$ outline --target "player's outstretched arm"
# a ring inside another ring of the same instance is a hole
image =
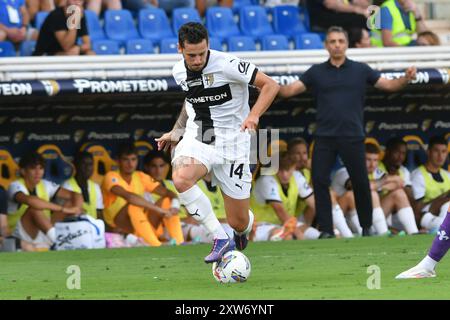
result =
[[[158,150],[162,150],[167,151],[172,147],[174,147],[178,142],[183,134],[185,129],[188,116],[185,105],[184,103],[180,114],[173,128],[170,132],[164,134],[159,138],[155,139],[158,145]]]
[[[253,84],[260,89],[260,93],[258,98],[251,110],[251,111],[247,118],[241,126],[241,130],[249,129],[251,130],[255,130],[259,122],[260,116],[269,108],[276,96],[279,90],[280,86],[271,78],[262,72],[258,71],[256,75],[255,80]]]
[[[412,66],[405,70],[405,76],[402,77],[397,79],[391,79],[391,80],[381,77],[379,79],[375,84],[375,87],[378,89],[390,92],[394,92],[400,90],[406,86],[410,81],[415,79],[417,70],[416,67]]]
[[[288,85],[282,86],[281,85],[279,92],[278,91],[278,96],[282,98],[288,98],[302,93],[306,91],[306,87],[302,81],[298,80]]]

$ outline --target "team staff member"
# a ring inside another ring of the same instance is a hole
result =
[[[397,91],[407,85],[409,81],[415,78],[416,68],[412,67],[407,69],[404,76],[398,79],[390,80],[380,77],[380,73],[372,69],[366,64],[351,60],[346,57],[346,51],[348,47],[348,36],[345,30],[340,27],[331,27],[327,32],[325,45],[330,57],[328,61],[313,66],[302,75],[300,79],[289,85],[280,87],[279,96],[287,98],[305,92],[308,88],[313,90],[317,108],[317,130],[315,134],[315,143],[312,160],[312,178],[316,205],[317,219],[320,230],[333,236],[333,223],[331,213],[331,201],[329,191],[331,169],[336,159],[339,154],[349,172],[350,178],[355,191],[356,206],[360,222],[363,229],[363,235],[368,235],[372,222],[372,207],[370,187],[365,162],[365,155],[363,122],[363,113],[366,85],[369,84],[386,91]]]

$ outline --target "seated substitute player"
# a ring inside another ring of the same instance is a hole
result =
[[[176,244],[180,244],[185,241],[183,236],[180,218],[180,203],[178,197],[171,198],[167,197],[162,197],[153,193],[145,193],[145,199],[164,209],[169,210],[173,215],[169,217],[162,217],[157,214],[150,214],[149,217],[156,230],[158,237],[164,235],[164,228],[166,229],[169,237],[174,240]],[[152,149],[144,158],[144,173],[148,174],[151,178],[175,194],[178,194],[171,180],[167,179],[167,176],[170,170],[170,160],[166,153]]]
[[[83,211],[95,219],[102,219],[103,215],[103,207],[104,209],[102,193],[99,185],[90,179],[93,173],[93,165],[94,163],[92,154],[88,152],[79,152],[75,155],[74,162],[75,169],[76,171],[75,176],[69,179],[63,183],[63,187],[68,190],[81,194],[83,198]]]
[[[43,157],[36,152],[25,154],[20,160],[19,165],[21,178],[11,183],[8,192],[9,201],[8,206],[8,225],[14,236],[26,243],[22,247],[26,247],[30,250],[50,248],[56,242],[56,234],[54,226],[54,222],[62,220],[64,216],[71,215],[78,215],[82,213],[82,207],[83,199],[81,195],[63,188],[56,184],[47,180],[43,179],[44,173],[45,161]],[[57,204],[52,201],[57,198],[65,201],[64,205]]]
[[[380,162],[378,167],[393,183],[382,188],[381,195],[381,205],[387,218],[388,225],[396,229],[405,230],[407,234],[418,234],[418,230],[413,210],[411,206],[413,199],[411,185],[410,171],[402,165],[406,158],[407,146],[405,141],[397,137],[389,139],[386,143],[385,155],[382,162]],[[397,177],[397,183],[394,182]]]
[[[145,173],[136,170],[138,163],[138,152],[133,143],[124,143],[119,147],[118,154],[118,160],[119,172],[111,171],[106,174],[102,185],[104,201],[104,220],[110,227],[126,234],[132,233],[138,237],[142,238],[149,246],[160,246],[161,243],[157,237],[149,219],[149,211],[153,214],[158,214],[163,217],[169,217],[173,215],[169,210],[161,208],[154,204],[144,199],[145,192],[155,193],[162,197],[176,198],[176,195],[155,181]]]
[[[386,234],[388,230],[387,224],[384,212],[381,207],[380,198],[377,190],[390,180],[382,179],[384,174],[378,168],[380,149],[375,144],[369,143],[365,143],[366,164],[370,183],[373,209],[372,218],[372,224],[377,234],[380,235]],[[344,212],[347,216],[350,223],[359,235],[362,235],[362,231],[356,210],[356,206],[350,178],[347,169],[344,167],[337,171],[332,180],[332,188],[336,193],[338,198],[338,202]]]
[[[312,187],[311,163],[308,152],[308,143],[302,138],[294,138],[288,142],[288,152],[296,163],[296,170],[300,171],[305,178],[308,184]],[[353,235],[346,221],[342,210],[337,201],[337,197],[334,191],[330,187],[330,195],[332,206],[332,217],[334,226],[336,227],[342,236],[346,238],[353,237]],[[313,224],[314,215],[310,214],[304,201],[300,199],[297,210],[297,212],[304,212],[303,218],[307,224]],[[326,238],[328,237],[327,233],[322,233],[320,238]]]
[[[274,175],[269,175],[261,176],[257,179],[251,198],[251,207],[255,215],[256,221],[265,225],[269,224],[278,225],[282,224],[288,232],[293,234],[297,239],[316,239],[320,236],[320,232],[309,225],[296,220],[300,213],[296,211],[299,198],[304,199],[308,207],[314,211],[315,206],[313,196],[313,191],[302,174],[295,170],[295,162],[288,152],[281,152],[279,155],[279,167],[278,172]],[[255,241],[259,241],[264,232],[256,230]],[[267,233],[263,238],[268,238]],[[265,228],[269,232],[269,228]]]
[[[443,169],[444,164],[448,155],[447,142],[445,138],[440,136],[430,138],[427,152],[428,158],[425,164],[420,166],[412,172],[411,178],[412,182],[412,188],[415,200],[416,215],[421,216],[420,223],[421,227],[431,231],[437,229],[442,223],[449,209],[450,199],[450,174],[447,170]]]
[[[157,139],[159,149],[166,149],[176,144],[173,159],[173,181],[179,193],[180,202],[184,205],[191,216],[206,227],[214,236],[214,245],[209,255],[205,257],[205,262],[210,263],[220,260],[223,254],[234,246],[215,215],[208,198],[196,183],[210,171],[213,175],[213,182],[219,186],[223,194],[227,221],[234,230],[234,241],[237,249],[242,250],[247,246],[249,233],[253,224],[253,215],[249,209],[249,201],[252,176],[250,170],[250,131],[256,130],[260,117],[271,104],[278,92],[279,86],[275,81],[257,69],[255,65],[228,54],[209,49],[209,42],[207,30],[201,23],[188,22],[181,27],[178,34],[179,42],[179,51],[185,58],[174,65],[173,72],[175,80],[185,92],[186,97],[182,111],[172,131]],[[249,84],[259,88],[259,95],[251,111],[248,104],[249,96]],[[182,132],[183,138],[179,141]]]

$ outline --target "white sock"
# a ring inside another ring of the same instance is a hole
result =
[[[314,239],[318,239],[320,235],[320,232],[316,229],[312,227],[308,227],[304,232],[304,239],[307,240]]]
[[[52,227],[47,231],[46,235],[51,242],[52,244],[56,242],[56,232],[54,227]]]
[[[428,230],[431,230],[435,228],[439,228],[439,227],[442,223],[444,219],[439,216],[436,216],[429,212],[428,212],[424,214],[421,219],[420,224],[422,227]]]
[[[434,260],[430,257],[428,255],[417,265],[426,269],[427,270],[434,270],[438,262]]]
[[[384,212],[381,207],[378,207],[373,209],[373,218],[372,222],[377,234],[380,235],[384,234],[388,232],[388,228]]]
[[[356,209],[351,209],[353,210],[349,211],[348,217],[349,217],[351,224],[355,231],[360,235],[362,234],[362,227],[360,226],[359,217],[358,217]]]
[[[254,220],[254,215],[252,211],[250,209],[249,212],[249,223],[246,229],[242,232],[237,232],[235,229],[236,234],[240,235],[245,234],[247,234],[246,235],[250,233],[252,229]]]
[[[179,194],[180,203],[184,205],[191,216],[208,230],[208,232],[212,234],[214,238],[223,239],[228,239],[228,235],[227,235],[219,221],[215,215],[211,204],[208,198],[196,184],[188,190],[184,192]]]
[[[342,210],[339,205],[336,205],[334,209],[332,210],[332,214],[333,222],[335,226],[339,231],[344,238],[350,238],[354,237],[350,229],[347,224]]]
[[[413,210],[411,207],[401,208],[397,213],[397,217],[400,222],[405,229],[408,235],[409,234],[419,233],[415,220],[415,218]]]

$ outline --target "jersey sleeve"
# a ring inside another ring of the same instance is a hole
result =
[[[348,172],[345,168],[341,168],[343,169],[338,170],[334,176],[332,180],[331,186],[333,190],[337,193],[338,197],[344,195],[347,190],[346,188],[346,184],[349,178],[349,176]]]
[[[61,187],[60,185],[53,182],[47,180],[43,180],[43,182],[50,200],[55,197],[56,193],[58,192]]]
[[[313,78],[312,80],[313,70],[314,66],[313,66],[307,70],[300,76],[300,80],[304,85],[307,89],[310,89],[312,86],[313,88]]]
[[[160,183],[154,180],[148,175],[141,172],[140,175],[146,192],[152,193],[160,184]]]
[[[62,189],[63,188],[70,191],[74,191],[71,185],[68,181],[69,180],[65,181],[64,181],[62,185]]]
[[[182,61],[180,61],[176,63],[172,69],[172,75],[177,85],[181,85],[183,80],[185,80],[185,70],[184,65]]]
[[[381,76],[381,74],[379,71],[372,68],[369,65],[365,64],[366,68],[367,76],[367,83],[373,86],[373,84],[374,86]]]
[[[415,200],[419,200],[423,198],[424,198],[426,191],[425,180],[422,173],[419,169],[417,169],[412,173],[411,178],[413,195]]]
[[[103,185],[104,190],[108,192],[110,192],[113,186],[121,186],[120,180],[117,174],[113,172],[108,172],[104,178]]]
[[[404,180],[405,186],[410,186],[410,188],[412,184],[411,179],[411,175],[409,171],[406,167],[402,167],[401,170],[403,170],[404,176]]]
[[[27,194],[28,193],[24,185],[23,185],[17,181],[15,181],[11,183],[8,190],[8,197],[9,201],[16,203],[15,197],[17,193],[21,192],[25,194]]]
[[[241,60],[236,57],[230,56],[226,62],[224,63],[223,70],[224,73],[229,80],[241,83],[246,83],[252,85],[254,83],[258,69],[253,63],[247,61]]]
[[[271,176],[263,176],[258,179],[258,180],[256,184],[256,191],[259,196],[261,199],[260,200],[266,203],[269,202],[282,202],[279,192],[277,183],[275,179]]]
[[[101,210],[104,209],[103,197],[100,186],[96,183],[95,184],[95,190],[97,205],[96,203],[96,208],[97,210]]]
[[[306,180],[306,178],[299,171],[295,171],[293,175],[298,187],[298,193],[300,198],[305,199],[312,195],[313,191],[311,187]]]

